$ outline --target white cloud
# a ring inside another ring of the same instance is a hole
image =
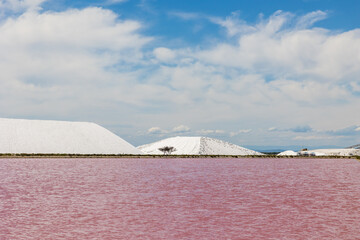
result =
[[[268,128],[268,131],[272,132],[273,131],[277,131],[279,130],[275,127],[272,127]]]
[[[251,129],[242,129],[244,130],[240,130],[237,132],[242,133],[248,133],[252,131]]]
[[[167,131],[162,129],[159,127],[150,127],[152,128],[148,129],[147,133],[150,134],[163,134],[167,133]]]
[[[0,0],[0,13],[5,13],[3,12],[9,11],[17,13],[17,12],[32,11],[39,10],[41,4],[47,1],[48,0]]]
[[[350,85],[353,91],[358,92],[360,92],[360,83],[352,81],[351,83],[350,81]]]
[[[208,129],[208,130],[203,129],[196,132],[201,135],[224,135],[225,133],[225,131],[223,130],[212,130]]]
[[[326,13],[319,11],[305,15],[297,20],[292,14],[281,12],[277,12],[269,18],[255,25],[249,25],[243,22],[239,23],[232,19],[227,19],[223,21],[231,22],[226,25],[219,23],[220,25],[225,27],[234,34],[241,31],[234,30],[235,27],[252,29],[252,31],[247,31],[239,35],[237,44],[221,43],[211,49],[205,50],[198,53],[202,61],[208,62],[213,64],[240,68],[249,71],[254,71],[268,75],[279,76],[304,77],[310,74],[320,81],[331,80],[338,81],[352,74],[359,74],[360,68],[358,55],[360,51],[360,30],[355,30],[342,33],[332,33],[325,29],[315,28],[308,27],[317,21],[326,17]],[[304,26],[299,30],[298,25]],[[294,24],[288,24],[294,21]],[[227,26],[231,23],[231,27]]]
[[[230,134],[229,134],[231,137],[236,136],[242,134],[250,133],[252,130],[253,129],[243,129],[236,132],[230,132]]]
[[[300,17],[297,22],[296,25],[297,28],[305,29],[310,27],[314,25],[313,24],[319,21],[323,20],[327,18],[327,13],[319,10],[317,11],[311,12],[305,15]]]
[[[313,135],[311,136],[297,136],[292,139],[297,140],[330,140],[335,138],[339,138],[339,135],[338,137],[332,136],[321,136]]]
[[[124,129],[130,136],[135,129],[149,129],[146,133],[169,135],[179,132],[186,132],[227,137],[232,134],[244,134],[251,129],[264,129],[270,125],[287,129],[308,124],[317,129],[321,128],[334,129],[357,124],[360,112],[353,109],[360,104],[359,92],[360,64],[360,29],[340,33],[310,26],[327,15],[322,12],[315,12],[298,18],[292,14],[279,12],[255,24],[248,24],[235,14],[225,19],[211,19],[226,30],[231,39],[222,36],[215,44],[179,49],[156,46],[152,48],[148,43],[157,44],[153,37],[140,34],[143,24],[137,21],[122,19],[114,12],[100,8],[86,8],[54,12],[27,11],[23,14],[4,19],[0,24],[0,97],[0,115],[5,116],[30,116],[52,118],[64,118],[68,120],[96,120],[100,123],[107,118],[122,124],[131,124],[133,128]],[[273,134],[274,128],[263,132],[265,137],[255,130],[246,135],[246,144],[255,143]],[[282,131],[277,134],[287,140],[295,137],[291,131]],[[184,125],[174,127],[173,122],[191,123],[192,130]],[[42,1],[33,1],[27,6],[41,6]],[[250,128],[237,131],[239,123]],[[205,130],[223,128],[225,123],[227,130]],[[150,127],[150,123],[161,127]],[[7,4],[11,1],[0,1]]]
[[[244,21],[239,18],[240,16],[239,12],[234,12],[230,15],[232,16],[227,17],[224,19],[216,17],[213,17],[209,18],[210,21],[223,27],[227,30],[227,34],[232,37],[233,36],[240,34],[248,33],[251,32],[256,31],[256,27],[248,25],[245,21]]]
[[[150,38],[142,37],[136,32],[141,28],[141,23],[134,21],[120,21],[113,12],[99,8],[87,8],[82,10],[69,10],[65,12],[56,13],[50,12],[40,14],[36,12],[26,13],[22,15],[15,20],[9,19],[1,25],[0,31],[4,37],[0,43],[3,45],[22,47],[39,47],[35,50],[60,50],[64,49],[73,50],[89,50],[93,49],[117,51],[134,48],[139,48],[151,40]]]
[[[99,8],[86,8],[82,10],[70,10],[62,12],[27,12],[17,17],[8,18],[0,24],[0,50],[2,54],[0,58],[0,69],[2,73],[0,78],[1,94],[6,101],[0,102],[2,109],[1,113],[9,115],[46,114],[53,116],[60,116],[71,113],[77,114],[95,107],[107,108],[110,102],[128,102],[137,103],[137,99],[132,99],[132,93],[136,78],[129,68],[133,64],[141,64],[143,54],[141,48],[152,39],[141,35],[138,32],[142,26],[140,22],[119,20],[117,15],[110,11]]]
[[[166,135],[171,136],[174,134],[179,134],[188,133],[191,131],[189,127],[184,125],[180,125],[175,127],[170,130],[163,129],[159,127],[152,127],[147,130],[147,134],[154,134],[163,136]]]
[[[242,21],[238,22],[230,18],[223,20],[232,22],[234,29],[224,25],[232,34],[228,35],[238,36],[238,44],[233,44],[223,41],[212,47],[198,50],[191,56],[197,59],[197,64],[205,69],[200,76],[194,72],[181,77],[183,84],[189,86],[192,78],[203,91],[196,91],[200,97],[208,103],[221,102],[231,110],[231,105],[237,106],[239,115],[243,111],[249,115],[261,117],[261,114],[266,114],[268,119],[275,122],[279,121],[284,125],[303,125],[305,121],[316,127],[325,123],[333,127],[340,127],[340,125],[334,125],[340,118],[339,114],[347,112],[349,117],[343,125],[352,125],[360,115],[356,112],[351,110],[351,105],[359,102],[359,97],[351,93],[348,83],[355,92],[358,85],[352,80],[360,77],[360,61],[358,57],[360,53],[360,37],[359,30],[355,30],[341,33],[318,28],[310,28],[313,23],[326,17],[326,13],[318,11],[298,18],[291,14],[279,12],[255,25],[247,24],[249,31],[236,31],[235,26],[240,28],[246,23]],[[181,68],[169,69],[182,74],[194,68],[190,66],[182,66]],[[230,111],[233,116],[238,114]]]
[[[348,127],[345,128],[332,130],[326,131],[324,132],[327,134],[333,136],[353,136],[358,134],[358,131],[360,131],[360,127],[356,125]]]
[[[162,62],[168,62],[174,59],[175,57],[175,53],[171,50],[167,48],[161,47],[159,48],[154,49],[154,54],[157,59]]]
[[[190,128],[187,126],[183,125],[179,125],[179,126],[173,128],[172,131],[174,133],[185,133],[190,132]]]

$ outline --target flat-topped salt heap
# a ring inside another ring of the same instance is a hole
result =
[[[360,150],[358,149],[352,148],[348,148],[346,149],[319,149],[303,151],[300,151],[300,155],[304,155],[323,156],[360,156]]]
[[[212,138],[204,137],[172,137],[156,142],[137,147],[146,154],[160,155],[164,153],[158,149],[168,146],[166,147],[173,147],[177,150],[170,154],[177,155],[244,155],[262,155],[261,153],[238,146],[227,142]]]
[[[86,122],[73,122],[59,121],[37,120],[9,119],[0,118],[0,153],[6,153],[17,154],[21,153],[42,154],[141,154],[143,153],[121,138],[104,128],[94,123]]]

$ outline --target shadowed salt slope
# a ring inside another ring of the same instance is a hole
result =
[[[74,122],[56,121],[34,120],[10,119],[4,119],[0,118],[0,153],[30,153],[53,154],[139,154],[143,153],[121,138],[104,128],[94,123],[86,122]]]
[[[204,137],[175,137],[171,138],[167,138],[157,142],[144,145],[137,147],[146,154],[164,154],[158,149],[167,146],[171,146],[176,148],[176,151],[171,154],[176,155],[262,155],[261,153],[238,146],[227,142],[212,138]]]

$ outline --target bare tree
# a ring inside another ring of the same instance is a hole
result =
[[[164,147],[157,149],[160,151],[164,153],[164,155],[168,155],[177,150],[175,147],[169,146],[164,146]]]

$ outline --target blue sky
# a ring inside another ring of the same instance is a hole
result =
[[[329,146],[348,146],[360,143],[360,25],[360,1],[311,0],[271,1],[264,0],[238,1],[113,0],[97,1],[9,0],[0,0],[0,71],[0,117],[16,118],[49,119],[76,121],[93,121],[107,128],[137,146],[168,137],[182,135],[215,137],[243,146],[291,148]]]
[[[197,45],[208,38],[221,37],[221,29],[217,26],[206,20],[205,17],[226,17],[234,13],[238,14],[241,19],[251,23],[257,23],[260,17],[269,17],[276,11],[280,10],[298,15],[304,15],[310,12],[320,10],[327,12],[328,17],[322,21],[316,23],[316,27],[322,27],[328,29],[343,31],[354,29],[359,27],[360,19],[358,12],[360,8],[360,2],[356,0],[337,1],[335,0],[293,0],[289,1],[279,0],[274,0],[270,1],[264,0],[241,1],[233,0],[218,1],[212,0],[207,1],[203,0],[197,1],[186,0],[180,1],[170,0],[137,0],[115,1],[104,1],[100,0],[94,1],[63,1],[55,2],[51,1],[46,4],[50,9],[57,10],[65,10],[69,8],[85,8],[90,6],[99,7],[110,9],[124,18],[137,20],[147,24],[147,28],[143,29],[145,33],[157,36],[173,44],[181,42],[185,45]],[[185,21],[176,17],[176,13],[181,13],[200,16],[194,25],[194,19],[189,19]]]

